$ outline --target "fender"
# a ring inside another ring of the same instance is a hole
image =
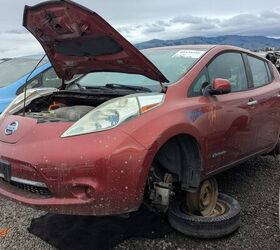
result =
[[[144,160],[143,167],[139,176],[138,183],[137,188],[138,186],[138,194],[143,198],[146,182],[149,172],[151,166],[153,162],[156,155],[163,145],[164,145],[171,139],[179,135],[184,135],[192,137],[196,142],[198,146],[201,159],[201,164],[200,168],[197,172],[197,178],[203,178],[204,173],[203,162],[202,156],[206,150],[205,142],[203,141],[202,137],[199,132],[195,127],[189,126],[185,124],[178,124],[166,130],[162,133],[153,141],[151,143],[148,148],[148,152]],[[137,141],[140,143],[142,142]]]

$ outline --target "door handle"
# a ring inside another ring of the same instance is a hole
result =
[[[257,100],[254,100],[250,101],[246,104],[249,106],[254,106],[258,104],[258,101]]]
[[[277,94],[277,97],[280,98],[280,94]]]

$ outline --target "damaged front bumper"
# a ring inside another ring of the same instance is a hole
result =
[[[39,124],[35,126],[29,134],[24,136],[15,143],[0,142],[0,160],[10,167],[10,173],[6,173],[2,168],[0,175],[0,195],[33,207],[53,213],[88,215],[108,215],[125,213],[137,210],[142,202],[145,184],[150,163],[149,151],[125,133],[117,129],[106,132],[95,133],[91,135],[67,138],[58,137],[70,124],[60,123],[51,125]],[[48,139],[42,140],[47,137],[39,131],[49,132]]]

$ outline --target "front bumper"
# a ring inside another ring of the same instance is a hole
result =
[[[58,137],[70,124],[60,123],[55,125],[53,129],[51,124],[39,124],[29,133],[15,143],[0,142],[0,158],[11,165],[12,177],[9,183],[0,178],[0,195],[14,200],[49,212],[65,214],[96,215],[106,215],[127,213],[138,209],[142,201],[150,159],[148,159],[149,152],[132,138],[118,129],[87,135],[65,138]]]

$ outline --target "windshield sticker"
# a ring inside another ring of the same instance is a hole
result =
[[[192,50],[181,50],[176,53],[176,54],[171,57],[176,58],[192,58],[197,59],[201,57],[205,52],[206,51]]]

